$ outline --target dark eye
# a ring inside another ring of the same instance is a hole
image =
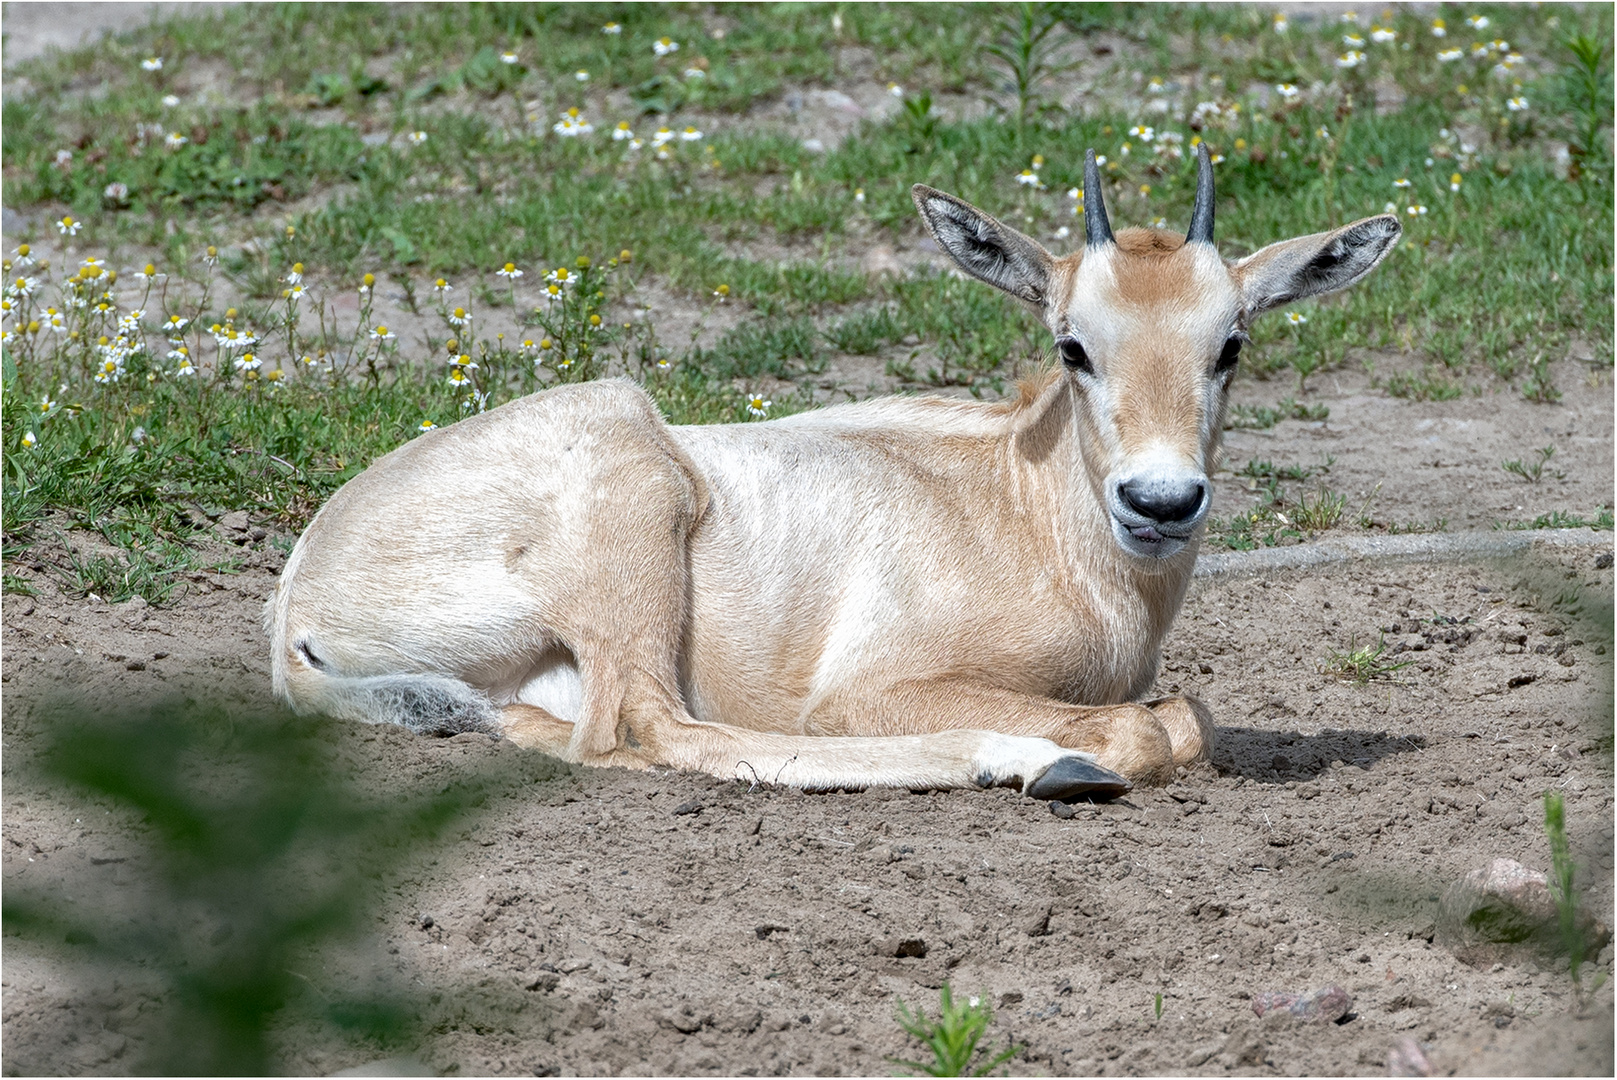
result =
[[[1215,368],[1215,373],[1222,374],[1231,371],[1236,365],[1239,358],[1242,342],[1239,337],[1230,337],[1224,345]]]
[[[1086,374],[1093,374],[1093,367],[1090,359],[1080,343],[1074,338],[1062,338],[1057,341],[1057,349],[1065,366],[1071,370],[1082,372]]]

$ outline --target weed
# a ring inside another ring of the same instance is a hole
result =
[[[1461,383],[1428,365],[1418,373],[1396,373],[1387,379],[1386,390],[1392,396],[1418,401],[1437,401],[1452,400],[1463,396],[1465,389]]]
[[[1288,397],[1273,407],[1236,405],[1231,408],[1225,423],[1226,429],[1242,429],[1265,430],[1284,420],[1323,421],[1329,417],[1329,408],[1322,404],[1302,403]]]
[[[1348,651],[1329,650],[1323,665],[1323,673],[1362,685],[1374,679],[1390,678],[1394,673],[1410,665],[1413,661],[1391,662],[1385,659],[1386,647],[1383,636],[1378,635],[1377,643],[1372,646],[1356,647],[1356,638],[1350,639]]]
[[[1272,462],[1265,460],[1250,459],[1244,467],[1234,474],[1258,480],[1305,481],[1317,473],[1328,472],[1335,461],[1334,455],[1327,455],[1319,465],[1311,467],[1296,465],[1276,467]]]
[[[38,594],[29,581],[21,576],[7,573],[0,576],[0,591],[9,594],[17,594],[31,596]]]
[[[826,330],[824,335],[828,341],[841,351],[857,355],[872,355],[903,337],[903,329],[889,308],[883,307],[841,319]]]
[[[1525,463],[1521,460],[1514,459],[1502,461],[1502,469],[1507,473],[1519,476],[1531,484],[1537,484],[1543,475],[1547,464],[1557,451],[1553,444],[1537,449],[1538,460]],[[1551,475],[1558,479],[1564,477],[1564,473],[1555,470]]]
[[[1528,377],[1522,382],[1522,395],[1530,401],[1546,404],[1554,403],[1561,399],[1562,393],[1554,384],[1550,375],[1548,362],[1540,352],[1530,364]]]
[[[1154,994],[1154,1015],[1156,1020],[1160,1021],[1163,1010],[1163,994],[1159,991]]]
[[[964,1003],[954,1001],[950,985],[945,981],[940,991],[939,1015],[934,1019],[927,1017],[923,1009],[917,1009],[912,1013],[901,999],[896,1007],[899,1026],[932,1053],[934,1059],[929,1063],[890,1058],[893,1064],[915,1071],[915,1075],[940,1077],[987,1076],[1021,1050],[1020,1045],[1011,1045],[991,1056],[986,1049],[979,1049],[979,1043],[993,1020],[993,1011],[987,1003],[974,996]]]
[[[1606,145],[1599,139],[1600,129],[1611,121],[1610,78],[1603,76],[1606,42],[1594,36],[1578,34],[1567,38],[1563,43],[1573,59],[1563,77],[1566,96],[1571,107],[1572,135],[1568,149],[1573,159],[1576,177],[1581,180],[1587,177],[1600,178],[1601,156]]]
[[[1527,521],[1512,521],[1497,523],[1494,528],[1517,530],[1584,528],[1596,530],[1612,530],[1615,525],[1612,508],[1602,506],[1596,509],[1592,517],[1587,517],[1575,512],[1553,510]]]
[[[1046,5],[1022,2],[1002,21],[998,41],[986,46],[986,51],[1005,66],[1014,86],[1017,101],[1016,118],[1019,128],[1025,126],[1031,114],[1036,111],[1036,92],[1040,84],[1055,71],[1050,61],[1051,47],[1047,37],[1061,24],[1050,13]]]
[[[1345,513],[1346,496],[1321,488],[1311,496],[1305,494],[1293,512],[1293,517],[1298,527],[1311,532],[1324,531],[1337,527],[1341,522]]]
[[[1551,848],[1551,894],[1556,904],[1558,919],[1557,927],[1562,946],[1568,957],[1569,969],[1577,1002],[1581,1006],[1604,981],[1604,973],[1597,974],[1594,983],[1586,988],[1583,982],[1581,969],[1586,953],[1587,942],[1577,917],[1577,894],[1575,890],[1575,863],[1571,856],[1565,826],[1564,800],[1560,794],[1547,790],[1544,794],[1545,829]]]

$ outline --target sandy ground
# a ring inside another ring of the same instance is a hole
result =
[[[360,952],[387,978],[443,995],[405,1065],[447,1073],[889,1073],[888,1057],[912,1054],[893,1019],[896,1002],[933,1005],[942,981],[997,1004],[993,1041],[1023,1043],[1013,1073],[1382,1073],[1395,1040],[1414,1036],[1438,1072],[1610,1074],[1613,1067],[1610,983],[1579,1013],[1563,966],[1525,953],[1461,960],[1433,930],[1437,897],[1451,881],[1501,855],[1547,870],[1540,797],[1547,787],[1563,791],[1587,907],[1612,923],[1611,602],[1610,533],[1501,564],[1376,562],[1198,578],[1165,653],[1160,690],[1200,694],[1219,718],[1218,753],[1172,785],[1063,817],[1012,792],[806,794],[685,776],[568,769],[488,803],[471,830],[391,880]],[[6,887],[72,898],[142,881],[146,831],[113,813],[88,816],[73,795],[39,785],[33,771],[49,714],[38,703],[66,691],[96,707],[168,692],[259,705],[269,696],[259,612],[283,557],[275,535],[244,545],[239,574],[199,576],[172,608],[116,607],[61,595],[50,544],[12,565],[40,594],[4,597],[4,875]],[[1346,392],[1323,430],[1288,421],[1261,438],[1276,462],[1329,439],[1340,462],[1423,489],[1427,505],[1464,520],[1499,512],[1472,489],[1435,487],[1448,472],[1407,467],[1407,443],[1425,419],[1461,425],[1477,443],[1447,441],[1440,450],[1484,478],[1525,416],[1591,433],[1574,489],[1611,490],[1610,388],[1549,408],[1494,395],[1435,406]],[[164,989],[148,972],[99,969],[71,946],[8,938],[4,957],[4,1072],[114,1074],[136,1067]],[[474,735],[442,741],[333,723],[324,737],[359,785],[381,790],[398,777],[444,783],[524,751]],[[1252,995],[1330,986],[1353,995],[1352,1019],[1323,1027],[1258,1020]],[[286,1070],[320,1074],[363,1064],[378,1051],[289,1030],[283,1033]],[[1327,656],[1382,636],[1408,668],[1361,686],[1321,674]],[[326,957],[313,981],[347,979],[345,961]],[[1230,480],[1219,499],[1248,497]]]

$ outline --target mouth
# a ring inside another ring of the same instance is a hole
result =
[[[1114,516],[1112,520],[1113,533],[1118,544],[1125,552],[1148,561],[1163,560],[1177,554],[1184,549],[1190,539],[1189,535],[1180,536],[1164,532],[1155,524],[1125,522]]]

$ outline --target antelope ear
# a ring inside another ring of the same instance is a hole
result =
[[[1272,244],[1237,262],[1231,270],[1239,282],[1249,314],[1256,315],[1290,301],[1346,288],[1367,276],[1394,246],[1403,231],[1397,216],[1389,214],[1368,218],[1332,231],[1300,237]]]
[[[930,233],[940,246],[965,272],[1030,304],[1042,305],[1047,294],[1054,258],[1040,244],[956,197],[917,183],[912,189],[912,197]]]

